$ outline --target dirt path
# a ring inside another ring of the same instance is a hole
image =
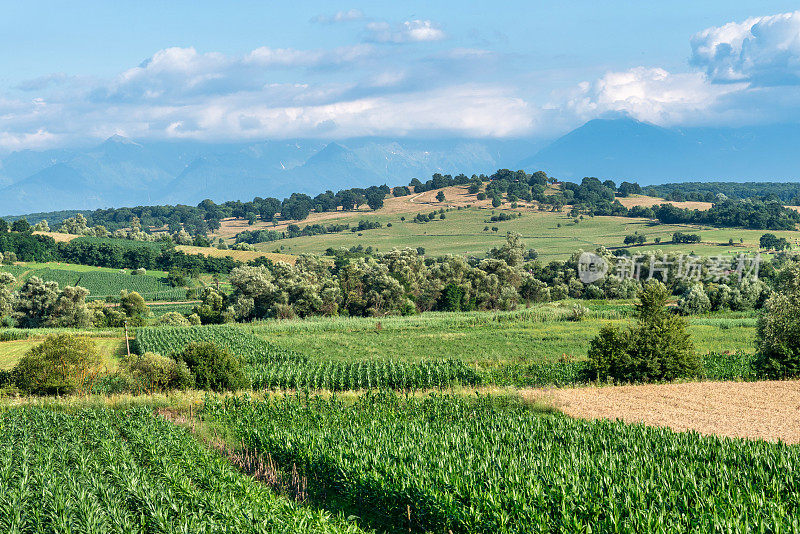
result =
[[[545,390],[539,389],[524,390],[521,394],[524,398],[548,400],[569,416],[590,419],[621,419],[627,422],[669,427],[679,431],[694,430],[704,434],[781,441],[792,444],[800,443],[800,381],[764,381],[748,383],[726,382],[700,382],[676,384],[578,388]]]

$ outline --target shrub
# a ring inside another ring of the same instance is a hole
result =
[[[688,289],[678,301],[678,309],[681,314],[685,315],[700,314],[709,311],[711,307],[711,302],[708,296],[704,290],[701,284],[695,284]]]
[[[149,312],[149,310],[142,296],[138,292],[123,290],[120,293],[120,307],[128,317],[135,317],[145,315]]]
[[[222,348],[210,342],[197,342],[189,344],[181,355],[181,360],[187,364],[194,378],[194,382],[197,388],[218,391],[236,390],[245,388],[249,386],[249,382],[244,372],[243,362],[226,348]]]
[[[41,394],[65,394],[88,391],[99,374],[101,360],[94,341],[86,336],[79,336],[64,333],[50,335],[40,344],[30,349],[16,365],[13,372],[16,385],[21,389],[30,393]]]
[[[591,343],[589,358],[596,365],[595,369],[598,379],[609,377],[615,380],[628,382],[635,381],[649,382],[667,380],[697,375],[701,368],[701,363],[695,352],[686,329],[686,320],[679,316],[669,313],[665,306],[670,293],[661,282],[652,279],[639,294],[640,303],[636,309],[637,324],[622,333],[606,327]]]
[[[153,392],[166,391],[172,389],[186,389],[193,384],[192,376],[187,365],[183,360],[179,362],[171,358],[150,352],[140,355],[133,354],[128,358],[124,358],[120,365],[122,373],[127,376],[133,389],[138,392]]]
[[[763,376],[771,378],[797,377],[800,373],[800,264],[794,264],[785,268],[779,275],[775,286],[783,291],[774,294],[768,299],[764,307],[764,312],[759,318],[757,325],[757,346],[756,367]]]
[[[171,311],[166,313],[159,318],[159,323],[164,325],[175,326],[189,326],[190,324],[189,320],[182,314],[175,311]]]
[[[612,377],[618,374],[616,367],[620,365],[624,366],[627,362],[627,340],[625,334],[617,327],[610,325],[606,325],[601,328],[599,335],[590,342],[588,353],[589,361],[595,373],[597,381],[607,377]]]

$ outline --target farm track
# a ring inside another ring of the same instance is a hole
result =
[[[690,383],[561,389],[533,389],[520,392],[525,399],[546,399],[568,416],[587,419],[621,419],[626,422],[668,427],[678,431],[695,431],[708,435],[782,441],[788,444],[800,443],[800,380],[787,381],[729,382],[694,382]]]

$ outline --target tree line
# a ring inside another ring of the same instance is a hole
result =
[[[13,231],[0,233],[0,251],[5,255],[12,252],[18,261],[35,262],[59,261],[90,266],[171,271],[217,273],[227,273],[242,263],[227,257],[217,257],[189,254],[176,250],[173,243],[128,241],[116,239],[81,237],[65,243],[58,243],[50,236]]]

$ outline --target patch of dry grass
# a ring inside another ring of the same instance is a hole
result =
[[[628,208],[636,206],[651,207],[660,204],[671,204],[679,208],[686,209],[709,210],[713,205],[707,202],[689,201],[677,202],[655,197],[640,195],[633,195],[628,197],[619,197],[618,199],[622,205]]]
[[[800,380],[787,381],[733,382],[699,382],[668,384],[541,390],[524,390],[519,393],[524,399],[549,402],[569,416],[588,419],[621,419],[626,422],[668,427],[678,431],[694,430],[703,434],[780,441],[790,444],[800,443]]]
[[[36,231],[38,232],[32,232],[36,235],[42,235],[51,237],[57,242],[69,242],[81,236],[77,235],[69,234],[54,232],[42,232]]]
[[[251,261],[260,257],[265,257],[274,262],[281,261],[292,264],[297,260],[296,256],[286,254],[272,253],[256,251],[228,250],[222,250],[211,247],[199,247],[184,245],[180,245],[175,248],[188,254],[196,254],[214,257],[231,257],[235,260],[244,262]]]

